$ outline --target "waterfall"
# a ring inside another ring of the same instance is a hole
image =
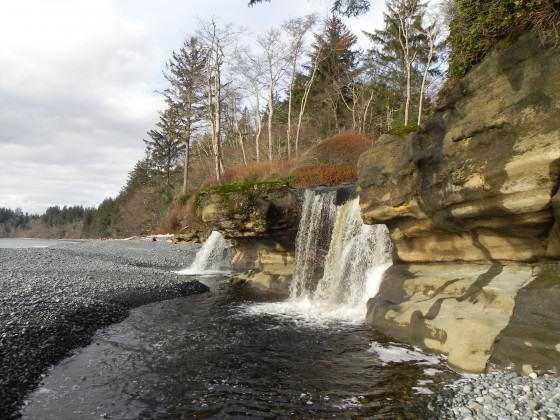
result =
[[[186,275],[209,274],[216,274],[223,273],[223,270],[228,267],[230,263],[229,246],[229,241],[226,240],[221,233],[214,230],[197,253],[193,262],[189,268],[179,271],[178,274]]]
[[[386,226],[382,225],[365,225],[362,221],[358,197],[337,208],[336,220],[329,250],[325,263],[324,274],[312,296],[313,300],[327,306],[339,306],[346,307],[350,310],[362,311],[368,299],[378,292],[383,273],[391,264],[391,244]]]
[[[328,248],[336,215],[336,190],[319,191],[311,190],[306,190],[304,194],[303,207],[296,240],[295,267],[290,293],[293,298],[315,288],[317,277],[322,274],[323,265]]]
[[[273,313],[316,323],[345,320],[352,322],[362,322],[365,318],[367,300],[377,294],[385,271],[392,263],[391,258],[392,247],[386,226],[382,225],[363,225],[358,198],[351,198],[347,201],[337,205],[337,191],[329,190],[306,190],[301,220],[296,241],[296,256],[294,273],[289,300],[279,303],[254,305],[247,310],[251,313]]]

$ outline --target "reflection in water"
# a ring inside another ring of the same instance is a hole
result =
[[[314,418],[327,417],[370,416],[374,418],[426,418],[427,393],[437,389],[437,383],[455,376],[437,359],[419,356],[398,359],[388,360],[383,348],[394,354],[396,347],[365,324],[331,323],[326,329],[288,317],[280,317],[263,314],[247,314],[247,307],[270,299],[248,289],[229,285],[225,278],[205,278],[212,291],[205,295],[194,296],[148,305],[132,311],[128,319],[97,334],[93,343],[52,369],[41,387],[30,396],[23,412],[24,418],[45,419],[99,419],[238,417],[242,416]]]

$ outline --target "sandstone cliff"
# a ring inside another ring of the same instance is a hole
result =
[[[550,300],[558,293],[560,245],[559,232],[560,201],[558,194],[560,167],[560,56],[556,48],[543,48],[535,37],[528,34],[509,47],[499,47],[452,90],[440,104],[435,114],[418,132],[407,138],[384,136],[359,161],[359,190],[364,222],[372,224],[387,223],[395,246],[397,263],[387,274],[378,296],[369,303],[368,319],[382,331],[433,350],[447,352],[453,365],[471,371],[482,371],[491,363],[501,365],[513,363],[520,370],[558,371],[560,367],[560,330],[543,332],[543,325],[559,326],[560,315]],[[547,309],[539,317],[539,297]],[[522,354],[526,350],[542,356],[530,358]],[[505,342],[516,348],[507,351]]]

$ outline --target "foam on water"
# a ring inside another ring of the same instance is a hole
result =
[[[229,273],[228,269],[230,262],[229,247],[230,245],[220,232],[213,231],[196,255],[194,260],[190,267],[177,272],[177,274],[184,275],[210,275],[225,274]]]
[[[441,357],[432,355],[428,355],[417,349],[413,350],[396,345],[383,345],[374,341],[370,345],[369,352],[376,354],[377,358],[381,361],[384,366],[393,363],[415,362],[420,365],[435,365],[441,363]]]

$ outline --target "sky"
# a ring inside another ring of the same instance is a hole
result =
[[[173,50],[179,48],[187,35],[195,30],[198,20],[214,18],[221,22],[231,22],[246,29],[246,38],[280,24],[287,19],[315,12],[326,17],[332,0],[278,0],[248,9],[246,0],[19,0],[0,2],[0,207],[21,208],[26,212],[40,213],[52,205],[73,205],[96,206],[105,198],[116,196],[126,181],[128,173],[144,154],[143,138],[158,120],[158,111],[163,109],[163,101],[157,92],[166,86],[161,71]],[[357,35],[362,30],[371,31],[382,27],[384,1],[378,0],[367,15],[346,21]],[[360,47],[365,48],[368,42],[360,36]]]

